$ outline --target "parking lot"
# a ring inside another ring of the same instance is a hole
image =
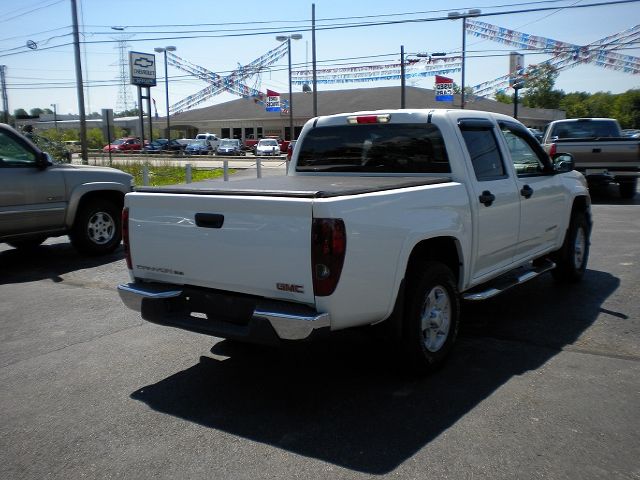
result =
[[[481,304],[464,304],[461,337],[447,365],[435,374],[418,379],[405,375],[389,344],[366,329],[338,334],[326,341],[280,349],[244,345],[146,323],[121,304],[114,287],[128,280],[122,249],[104,258],[79,257],[65,237],[49,241],[29,255],[0,244],[0,479],[81,478],[320,478],[521,478],[640,479],[640,194],[632,203],[607,195],[594,198],[594,227],[589,270],[580,286],[558,285],[547,275]]]

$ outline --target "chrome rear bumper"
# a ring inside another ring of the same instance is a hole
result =
[[[328,313],[320,313],[307,306],[288,302],[267,300],[257,297],[243,296],[227,292],[196,290],[157,283],[123,283],[116,288],[125,306],[135,311],[141,312],[143,319],[160,324],[227,338],[234,338],[261,343],[273,343],[268,337],[272,336],[263,328],[266,322],[279,340],[303,340],[309,338],[315,331],[330,328],[330,317]],[[238,303],[238,313],[230,322],[228,310],[234,308],[234,302]],[[199,296],[198,301],[199,307],[192,305],[193,296]],[[246,317],[247,305],[253,307],[253,311]],[[216,303],[224,302],[224,308],[216,308]],[[203,304],[209,313],[200,314]],[[207,305],[209,299],[211,304]]]

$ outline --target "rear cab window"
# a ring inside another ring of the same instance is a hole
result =
[[[300,143],[296,168],[296,172],[349,172],[414,174],[415,173],[450,173],[451,170],[442,134],[436,125],[423,123],[388,123],[386,124],[365,124],[317,127],[308,131]]]
[[[471,162],[477,180],[481,182],[507,178],[508,176],[505,170],[504,162],[494,130],[493,123],[487,120],[479,119],[461,119],[458,124],[470,157]]]

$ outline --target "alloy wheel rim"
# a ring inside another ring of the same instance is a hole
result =
[[[580,227],[577,231],[574,243],[574,264],[577,269],[580,269],[584,263],[586,246],[586,234],[584,228]]]
[[[87,233],[90,240],[95,244],[102,245],[106,244],[112,240],[115,234],[116,225],[114,219],[107,212],[96,212],[90,217],[87,227]]]
[[[448,292],[444,287],[437,285],[431,289],[425,297],[422,308],[421,315],[421,328],[423,344],[428,351],[434,353],[440,350],[448,338],[451,324],[451,301]]]

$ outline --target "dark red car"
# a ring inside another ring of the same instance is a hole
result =
[[[116,140],[109,144],[103,147],[103,152],[115,152],[136,151],[140,151],[142,148],[142,144],[138,138],[131,137],[127,137]]]

